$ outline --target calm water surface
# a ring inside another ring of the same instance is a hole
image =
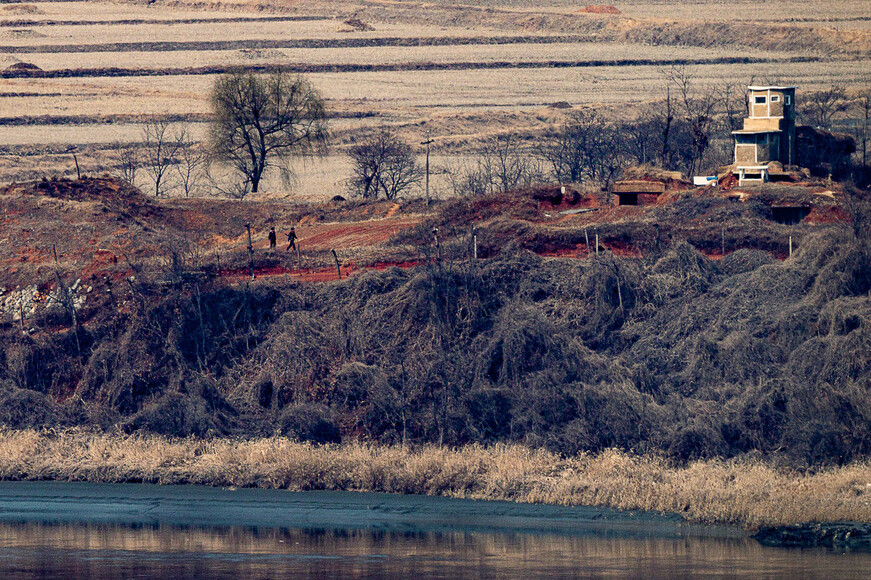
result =
[[[604,509],[599,515],[586,508],[526,507],[512,504],[369,494],[202,490],[185,488],[1,483],[0,492],[0,580],[23,578],[222,578],[243,579],[311,577],[320,578],[687,578],[871,578],[871,554],[767,548],[735,531],[681,527],[668,520],[640,514],[628,518]],[[181,502],[218,519],[232,515],[241,525],[181,525]],[[294,523],[291,527],[262,523],[280,519]],[[575,529],[562,524],[575,516],[580,523]],[[256,512],[266,504],[270,512]],[[535,531],[534,521],[545,531]]]
[[[614,577],[653,578],[710,577],[775,578],[869,578],[871,559],[868,554],[849,554],[820,550],[789,550],[766,548],[749,539],[646,539],[524,534],[378,532],[369,530],[323,530],[183,527],[179,526],[135,526],[111,524],[0,524],[0,566],[5,578],[236,578],[247,579],[299,577],[365,578],[376,577],[457,578]]]

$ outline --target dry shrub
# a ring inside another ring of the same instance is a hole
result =
[[[724,256],[719,264],[720,269],[728,276],[733,276],[747,272],[751,272],[764,265],[772,264],[775,260],[768,252],[752,249],[740,249]]]
[[[319,444],[330,443],[340,443],[341,435],[338,428],[330,417],[331,413],[327,407],[320,405],[300,404],[285,407],[282,411],[280,417],[280,431],[282,435],[289,436],[300,441],[308,441]]]
[[[32,427],[55,424],[58,420],[57,406],[52,400],[42,393],[24,388],[18,388],[10,383],[0,383],[0,424],[13,425],[24,427]]]
[[[316,285],[291,285],[267,281],[230,289],[183,281],[167,286],[136,285],[129,311],[93,321],[80,330],[81,357],[68,333],[23,342],[6,326],[0,379],[28,392],[7,391],[29,402],[37,391],[47,394],[47,412],[29,419],[15,412],[5,418],[7,425],[55,424],[62,421],[176,435],[222,433],[246,436],[285,433],[302,440],[331,441],[359,438],[384,443],[465,445],[472,443],[522,443],[566,454],[616,447],[626,450],[657,450],[681,460],[752,453],[775,454],[795,463],[842,463],[868,455],[869,398],[866,391],[871,372],[866,248],[848,227],[829,226],[803,238],[794,256],[782,263],[742,249],[715,263],[684,242],[674,243],[653,259],[621,259],[607,251],[585,260],[545,259],[521,248],[502,248],[498,257],[471,263],[446,259],[410,270],[370,271],[342,281]],[[492,228],[519,227],[496,219]]]

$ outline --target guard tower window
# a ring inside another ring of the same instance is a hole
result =
[[[771,98],[771,102],[779,102],[780,98],[779,95],[772,95]]]
[[[766,97],[764,96],[756,96],[755,99],[755,103],[758,104],[765,104],[766,102]]]
[[[791,105],[791,96],[789,95],[785,95],[785,104],[787,105]]]

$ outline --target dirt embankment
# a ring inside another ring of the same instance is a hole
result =
[[[299,74],[308,73],[423,71],[437,71],[489,69],[593,68],[623,66],[673,66],[772,63],[804,63],[819,62],[819,57],[795,57],[779,59],[737,56],[733,57],[658,59],[564,60],[501,61],[440,63],[436,62],[417,62],[370,64],[317,64],[247,65],[232,66],[214,65],[199,67],[165,68],[129,68],[115,67],[42,70],[38,68],[9,68],[0,72],[0,78],[59,78],[200,75],[212,75],[243,71],[266,72],[280,71]]]
[[[447,4],[369,0],[341,3],[321,1],[283,4],[270,0],[226,4],[217,0],[204,3],[197,0],[157,0],[169,6],[236,10],[250,8],[261,10],[302,15],[328,15],[340,21],[350,18],[362,18],[368,23],[393,23],[418,24],[437,27],[452,26],[467,29],[484,29],[534,33],[549,33],[555,31],[565,34],[593,35],[598,40],[621,41],[644,44],[678,45],[703,47],[736,46],[766,50],[799,51],[820,56],[841,55],[863,56],[871,52],[871,31],[863,29],[844,30],[791,25],[787,23],[732,20],[711,22],[692,20],[681,21],[630,17],[611,10],[611,5],[591,5],[570,13],[473,6],[469,3]],[[826,16],[813,22],[827,22]],[[795,18],[797,24],[807,19]],[[848,19],[863,21],[861,17]],[[827,19],[837,21],[837,17]]]
[[[462,27],[543,32],[558,30],[562,32],[595,35],[599,40],[622,41],[642,44],[695,46],[702,47],[737,46],[767,50],[800,51],[821,55],[865,55],[871,52],[871,31],[861,30],[843,31],[829,28],[819,29],[772,23],[729,21],[714,22],[637,19],[611,14],[606,15],[585,13],[573,14],[505,10],[464,6],[439,6],[410,2],[396,3],[362,2],[370,8],[366,15],[370,20],[435,25],[449,24]]]

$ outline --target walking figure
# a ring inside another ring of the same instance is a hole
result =
[[[286,251],[291,251],[292,247],[294,252],[296,249],[296,245],[295,241],[297,236],[296,235],[295,228],[291,227],[290,231],[286,234],[288,243]]]
[[[268,236],[269,243],[269,247],[270,249],[274,249],[276,248],[277,240],[277,236],[274,227],[271,227]]]

